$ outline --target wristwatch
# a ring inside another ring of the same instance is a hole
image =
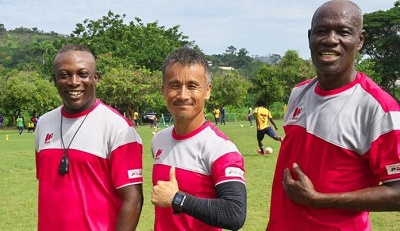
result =
[[[175,195],[172,202],[173,213],[176,214],[178,214],[183,211],[182,210],[183,204],[186,198],[186,195],[182,192],[178,191]]]

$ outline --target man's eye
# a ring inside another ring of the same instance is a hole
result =
[[[85,72],[81,72],[83,73],[79,73],[79,75],[81,78],[85,78],[89,77],[89,73]]]
[[[176,89],[180,88],[180,85],[176,84],[172,84],[167,87],[171,89]]]
[[[67,73],[59,73],[58,77],[64,79],[68,77],[70,75]]]
[[[326,33],[326,31],[321,29],[317,30],[316,31],[315,29],[314,34],[319,35],[327,34]]]
[[[350,35],[350,32],[346,31],[342,30],[344,31],[340,31],[338,32],[341,36],[345,36]]]
[[[189,84],[188,89],[193,90],[197,89],[199,87],[196,85],[190,85]]]

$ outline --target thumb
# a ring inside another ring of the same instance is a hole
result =
[[[304,175],[304,174],[300,167],[297,163],[293,163],[293,169],[296,174],[298,178],[298,179],[302,179]]]
[[[175,167],[171,167],[170,170],[169,174],[170,178],[170,181],[176,183],[177,182],[175,172]]]

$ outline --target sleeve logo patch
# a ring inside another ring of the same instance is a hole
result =
[[[142,169],[131,169],[133,170],[128,170],[128,178],[130,179],[141,178],[142,176]]]
[[[244,179],[244,171],[241,169],[237,167],[227,167],[225,170],[225,176],[228,177],[240,177],[240,178]]]
[[[386,169],[388,173],[388,175],[399,174],[400,172],[400,163],[396,164],[388,165],[387,164]]]

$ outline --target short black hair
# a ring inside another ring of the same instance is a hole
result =
[[[71,51],[79,51],[86,52],[92,55],[95,61],[95,63],[94,61],[96,73],[97,71],[96,57],[95,55],[92,51],[91,49],[84,45],[80,44],[67,44],[60,48],[54,58],[53,64],[53,68],[54,68],[56,59],[58,55]],[[55,74],[53,77],[53,78],[55,82]],[[101,77],[98,73],[98,77],[101,78]]]
[[[96,60],[96,57],[94,53],[91,49],[84,45],[80,44],[67,44],[58,50],[57,55],[63,53],[65,53],[71,51],[82,51],[87,52],[93,55],[93,56]]]
[[[261,99],[260,98],[257,102],[257,106],[266,106],[265,100]]]
[[[162,72],[162,79],[164,84],[164,77],[166,69],[169,65],[177,63],[184,65],[190,65],[197,64],[202,65],[205,71],[206,80],[207,84],[212,82],[211,81],[211,76],[209,67],[207,62],[203,54],[200,52],[192,48],[185,46],[180,48],[179,48],[171,52],[164,61],[163,63]]]

